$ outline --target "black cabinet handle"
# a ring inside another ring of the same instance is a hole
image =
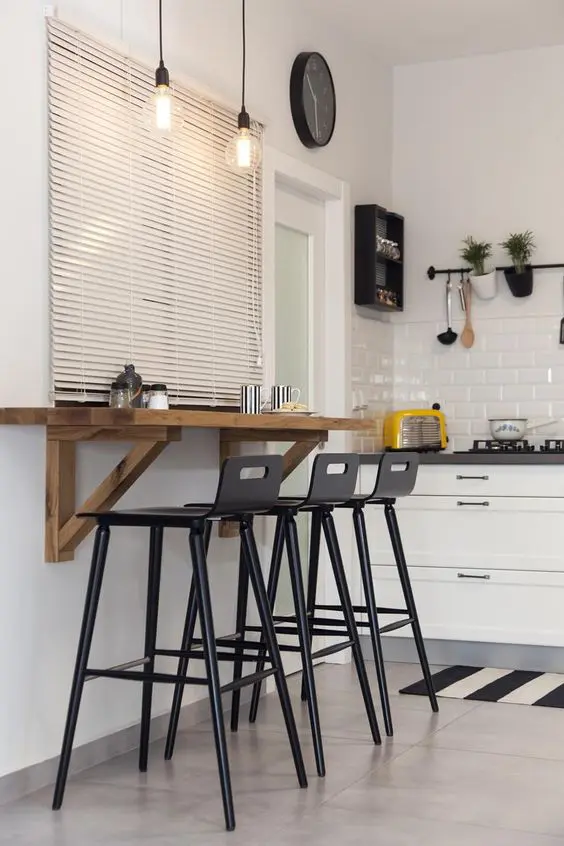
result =
[[[460,579],[488,580],[492,577],[488,574],[479,575],[475,574],[467,574],[459,572],[456,576]]]
[[[479,475],[475,476],[463,475],[457,475],[456,478],[458,480],[489,480],[489,475]]]
[[[463,506],[474,506],[489,507],[490,503],[489,501],[473,502],[457,501],[457,505],[458,507]]]

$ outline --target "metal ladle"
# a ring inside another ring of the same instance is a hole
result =
[[[437,336],[437,340],[444,345],[451,345],[456,341],[458,336],[456,332],[454,332],[451,326],[452,320],[452,285],[450,275],[449,273],[448,276],[446,286],[446,300],[447,322],[447,330],[441,333]]]

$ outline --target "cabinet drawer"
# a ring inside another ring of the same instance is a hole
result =
[[[564,647],[564,627],[562,611],[564,603],[564,574],[480,570],[467,573],[461,568],[421,568],[410,569],[411,580],[424,637],[431,639],[446,639],[555,646]],[[386,567],[373,567],[373,575],[378,606],[405,607],[397,573]],[[411,636],[410,626],[388,636]],[[458,574],[488,577],[484,578],[463,578]],[[392,621],[393,617],[381,618],[381,624]]]
[[[564,499],[526,499],[507,497],[429,497],[412,495],[398,502],[396,509],[406,556],[410,567],[425,567],[487,568],[530,571],[564,571]],[[372,565],[389,565],[394,563],[382,507],[366,506],[365,513]]]
[[[443,496],[473,496],[550,497],[564,497],[564,466],[547,467],[543,465],[511,466],[487,465],[462,465],[434,466],[422,465],[419,469],[418,476],[414,493],[418,495]]]

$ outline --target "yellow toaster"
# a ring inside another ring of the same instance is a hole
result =
[[[396,411],[389,414],[385,417],[383,438],[385,450],[438,451],[446,448],[448,441],[445,416],[440,410],[440,406],[436,403],[432,409],[417,409]]]

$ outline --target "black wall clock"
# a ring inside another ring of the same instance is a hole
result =
[[[329,143],[334,132],[336,117],[336,100],[334,84],[330,69],[324,57],[316,52],[302,52],[296,58],[292,68],[290,84],[290,99],[293,121],[300,140],[307,148],[324,147]]]

